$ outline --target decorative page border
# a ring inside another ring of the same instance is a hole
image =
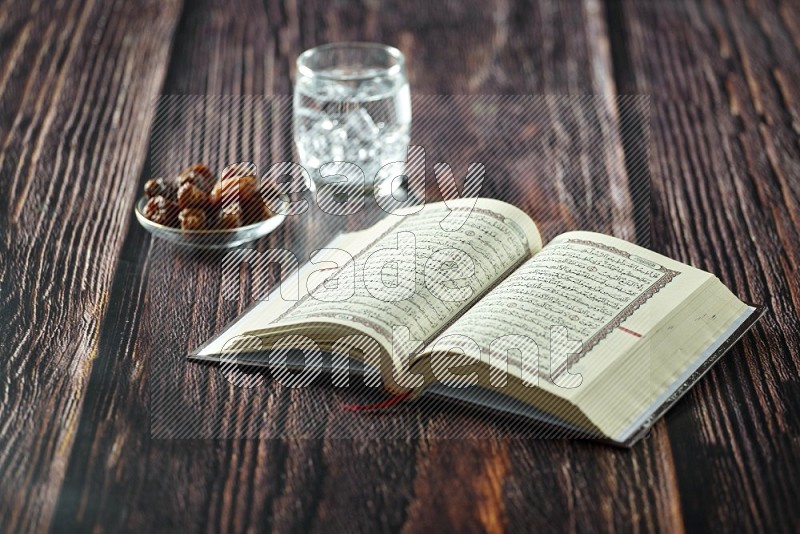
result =
[[[613,318],[584,343],[583,349],[579,356],[580,360],[612,332],[619,328],[621,324],[654,295],[662,289],[677,276],[682,273],[643,259],[645,265],[664,274],[626,306]],[[564,242],[598,248],[633,261],[637,261],[632,254],[612,246],[593,241],[580,239],[568,239]],[[567,361],[557,368],[552,374],[551,379],[557,377],[567,370],[571,362]]]

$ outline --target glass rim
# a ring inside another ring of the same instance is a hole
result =
[[[341,81],[370,79],[380,75],[394,76],[401,73],[405,64],[404,56],[400,50],[390,45],[371,42],[336,42],[322,45],[306,50],[299,55],[296,61],[297,72],[304,77]],[[395,60],[395,64],[387,67],[370,68],[371,72],[360,74],[337,75],[315,70],[305,64],[311,56],[318,53],[339,49],[344,50],[349,49],[364,50],[369,49],[382,51]]]

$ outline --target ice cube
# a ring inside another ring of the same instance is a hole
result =
[[[357,139],[364,141],[374,142],[378,137],[381,132],[365,108],[359,108],[346,114],[341,121],[342,125],[347,132],[348,138]]]
[[[324,101],[331,101],[336,102],[346,100],[353,97],[353,89],[349,86],[350,85],[332,82],[320,86],[319,91],[319,98]]]

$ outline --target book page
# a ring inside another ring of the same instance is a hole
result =
[[[444,332],[428,348],[426,352],[456,350],[467,358],[479,357],[495,370],[501,370],[567,398],[574,397],[617,359],[629,351],[656,328],[665,317],[679,309],[712,275],[615,238],[588,232],[572,232],[560,235],[521,266]]]
[[[297,301],[287,297],[290,291],[283,292],[282,288],[296,288],[298,299],[308,294],[309,289],[313,290],[316,282],[321,284],[324,280],[312,280],[312,275],[320,270],[318,265],[336,261],[336,251],[343,250],[354,256],[359,253],[373,240],[389,227],[392,221],[383,221],[374,226],[360,231],[341,234],[328,243],[313,256],[314,263],[305,263],[279,283],[266,298],[253,304],[245,312],[223,328],[221,332],[190,353],[189,357],[195,360],[216,361],[218,355],[230,347],[231,341],[241,337],[247,332],[263,328],[292,307]]]
[[[452,202],[428,204],[421,212],[400,217],[351,261],[332,272],[321,286],[322,292],[312,291],[262,329],[248,334],[260,336],[283,332],[296,332],[322,323],[328,336],[343,336],[346,329],[365,333],[391,352],[393,332],[398,326],[407,329],[407,335],[419,348],[455,318],[461,310],[470,305],[523,261],[541,248],[541,238],[533,222],[519,209],[499,201],[484,199],[466,199]],[[331,287],[340,289],[340,294],[331,296]]]

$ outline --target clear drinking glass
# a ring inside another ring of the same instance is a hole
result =
[[[338,168],[346,168],[339,162],[354,163],[364,171],[366,193],[376,191],[380,194],[392,194],[392,180],[398,176],[397,167],[392,165],[380,172],[384,164],[406,161],[411,125],[411,110],[410,93],[403,54],[395,48],[377,43],[334,43],[304,51],[297,59],[297,72],[294,91],[294,138],[301,164],[309,173],[312,182],[306,185],[314,192],[320,184],[342,181],[335,177]],[[320,167],[330,162],[336,162],[324,167],[324,173],[320,173]]]

